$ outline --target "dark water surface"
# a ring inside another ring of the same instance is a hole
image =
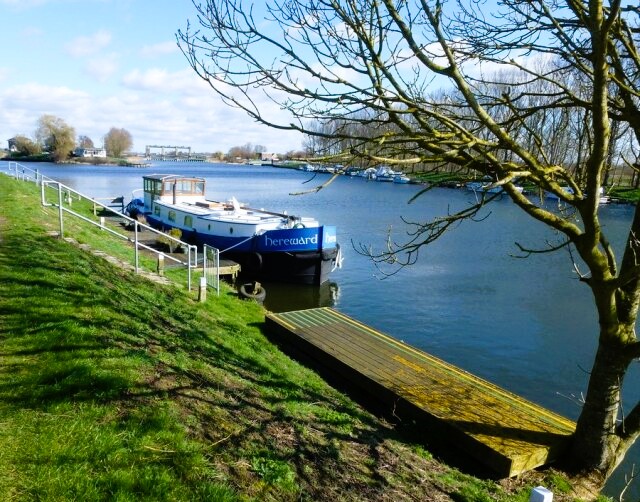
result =
[[[133,168],[31,164],[27,166],[93,197],[124,196],[128,201],[132,190],[141,188],[142,174],[167,173],[204,176],[207,180],[207,198],[223,201],[233,196],[256,207],[315,217],[323,223],[336,225],[344,257],[344,267],[331,275],[330,281],[319,288],[268,284],[266,307],[276,312],[329,305],[365,323],[575,420],[579,416],[579,397],[585,390],[597,340],[598,326],[589,289],[577,279],[570,256],[564,251],[521,258],[515,243],[538,250],[559,240],[554,233],[529,218],[506,198],[490,205],[481,221],[466,221],[420,252],[418,263],[387,277],[355,249],[361,244],[383,251],[390,230],[393,241],[405,242],[411,229],[403,220],[418,222],[462,208],[474,201],[474,193],[463,190],[433,189],[409,205],[408,200],[422,188],[416,185],[397,185],[341,176],[321,192],[298,197],[288,194],[311,188],[329,177],[294,170],[251,166],[166,162],[147,168]],[[612,205],[601,208],[602,223],[620,258],[632,216],[632,206]],[[626,410],[640,398],[639,367],[635,363],[628,374],[625,395]],[[622,485],[623,476],[640,458],[637,446],[629,455],[606,491],[614,496]],[[636,500],[640,492],[636,490],[628,500]],[[0,163],[0,170],[6,171],[7,163]],[[383,272],[397,271],[388,265]]]

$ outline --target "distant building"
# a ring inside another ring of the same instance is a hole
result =
[[[268,153],[262,152],[261,155],[261,161],[264,162],[277,162],[280,160],[279,159],[276,153]]]
[[[75,148],[74,155],[78,157],[88,158],[92,158],[96,157],[101,158],[105,158],[107,157],[105,148]]]
[[[8,142],[8,150],[11,152],[17,152],[17,138],[15,137],[12,138],[7,140]]]

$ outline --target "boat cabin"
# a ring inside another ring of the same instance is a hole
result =
[[[186,177],[175,175],[170,175],[152,174],[154,175],[143,176],[143,181],[144,203],[146,208],[151,208],[154,201],[159,199],[160,201],[175,204],[186,202],[193,204],[200,202],[205,202],[205,182],[204,178],[190,177]]]

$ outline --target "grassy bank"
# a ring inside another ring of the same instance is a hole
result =
[[[0,500],[12,500],[382,500],[527,501],[531,485],[542,482],[556,490],[555,500],[571,500],[561,479],[553,474],[505,483],[478,480],[436,461],[424,448],[399,437],[394,428],[370,414],[277,350],[262,333],[263,311],[256,304],[239,301],[229,288],[201,305],[182,287],[158,285],[129,273],[46,233],[57,229],[56,209],[41,207],[36,186],[0,175],[0,294]],[[65,231],[97,248],[130,253],[123,244],[109,241],[104,232],[78,229],[78,224],[66,218]]]

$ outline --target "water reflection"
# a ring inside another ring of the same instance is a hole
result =
[[[340,294],[340,290],[337,282],[327,281],[320,286],[274,283],[262,283],[267,293],[264,303],[265,308],[273,312],[281,312],[319,307],[333,307],[337,305]]]

